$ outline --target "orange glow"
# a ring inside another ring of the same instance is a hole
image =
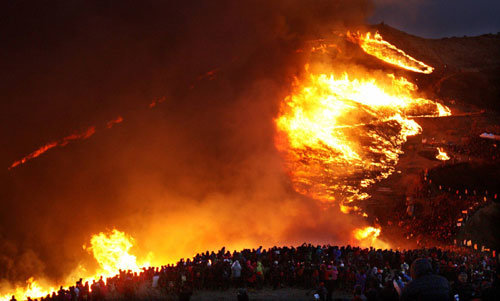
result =
[[[361,229],[357,229],[353,231],[354,235],[354,237],[358,240],[364,240],[368,238],[374,238],[376,239],[380,234],[380,229],[372,227],[368,227]]]
[[[14,289],[10,294],[0,295],[0,301],[6,301],[11,300],[12,296],[15,295],[17,300],[27,300],[29,296],[32,298],[35,296],[41,297],[51,293],[57,289],[49,286],[43,287],[36,281],[32,278],[29,278],[26,283],[26,287],[18,287]]]
[[[446,152],[441,148],[438,147],[437,149],[438,153],[436,156],[436,159],[443,161],[449,160],[450,158]]]
[[[142,267],[149,266],[149,263],[142,262],[144,263],[138,264],[136,256],[129,253],[134,244],[134,239],[125,233],[115,229],[107,234],[102,232],[91,237],[91,246],[85,249],[93,254],[94,257],[99,264],[102,270],[98,273],[107,277],[115,275],[121,270],[130,270],[134,272],[139,272]]]
[[[58,141],[50,142],[39,148],[23,158],[12,163],[10,167],[8,168],[9,170],[23,164],[32,159],[36,158],[52,148],[59,146],[66,146],[70,142],[74,140],[83,140],[87,139],[92,136],[95,132],[95,127],[93,126],[80,133],[75,133],[65,137]]]
[[[358,44],[366,53],[376,57],[381,60],[388,63],[410,71],[428,74],[433,72],[434,68],[410,56],[394,45],[384,40],[381,35],[377,32],[373,35],[369,32],[364,35],[359,33],[354,33],[348,32],[347,37],[354,43]]]
[[[361,190],[392,174],[402,152],[401,148],[409,136],[421,133],[421,127],[411,118],[418,116],[449,116],[449,109],[433,101],[416,96],[417,87],[404,78],[398,78],[391,74],[378,80],[367,73],[358,78],[345,73],[341,76],[308,73],[304,80],[296,79],[293,92],[282,101],[279,114],[275,120],[277,129],[275,144],[283,156],[295,190],[314,199],[327,203],[338,201],[341,211],[345,213],[356,212],[361,213],[361,209],[350,203],[370,197]]]
[[[202,79],[214,80],[216,76],[216,75],[219,71],[219,68],[218,68],[211,70],[199,76],[198,76],[197,80],[204,80]]]
[[[11,169],[18,166],[19,165],[23,164],[29,160],[30,160],[39,156],[47,151],[52,148],[56,147],[58,144],[58,142],[50,142],[36,150],[23,158],[17,161],[13,162],[9,169]]]
[[[385,249],[389,248],[389,245],[377,238],[380,236],[381,230],[380,228],[370,227],[371,226],[359,229],[355,229],[353,232],[353,236],[356,241],[353,243],[361,247],[367,248],[370,247]]]
[[[75,270],[76,277],[67,277],[66,286],[74,285],[74,282],[81,277],[83,277],[83,282],[95,280],[101,276],[105,279],[107,277],[111,277],[119,273],[119,270],[129,270],[133,272],[140,272],[142,268],[150,266],[149,260],[152,256],[150,253],[147,259],[139,262],[136,256],[130,253],[131,248],[133,247],[135,242],[133,238],[125,233],[115,229],[108,233],[100,233],[93,235],[90,241],[90,247],[84,247],[84,249],[92,253],[95,259],[99,265],[99,269],[94,273],[90,274],[84,267],[80,266]],[[34,298],[40,298],[57,290],[52,285],[43,285],[32,278],[30,278],[25,286],[12,289],[11,292],[0,296],[0,301],[6,301],[11,299],[14,294],[18,300],[25,300],[29,297]]]
[[[118,117],[112,120],[108,121],[106,125],[108,129],[113,127],[116,124],[118,124],[122,122],[123,120],[124,119],[120,116],[118,116]]]
[[[21,159],[14,162],[10,165],[9,170],[25,163],[30,160],[38,157],[49,150],[56,147],[63,147],[75,140],[84,140],[89,138],[96,133],[96,126],[91,126],[84,131],[79,133],[74,133],[63,138],[57,141],[53,141],[46,144],[40,147],[36,150]],[[107,122],[106,126],[108,129],[119,123],[123,122],[123,116],[119,116],[114,119]],[[166,99],[161,98],[155,101],[154,104],[163,102]]]
[[[167,97],[163,96],[153,100],[148,106],[150,109],[155,107],[157,104],[161,104],[161,103],[165,102],[166,98]]]
[[[340,53],[343,51],[335,44],[321,44],[318,46],[314,46],[311,48],[311,52],[320,52],[324,54],[328,53],[329,49],[333,48]]]

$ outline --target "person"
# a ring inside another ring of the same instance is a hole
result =
[[[282,272],[278,261],[274,261],[274,262],[270,270],[270,272],[271,282],[274,290],[281,288],[281,280]]]
[[[325,274],[324,279],[325,277],[325,284],[327,291],[327,295],[326,300],[330,301],[332,298],[333,291],[335,287],[335,281],[337,280],[338,272],[336,268],[331,265],[328,265]]]
[[[242,268],[238,260],[235,260],[232,265],[231,268],[231,275],[236,286],[238,286],[240,285],[240,281],[241,273]]]
[[[261,290],[264,282],[264,267],[261,261],[259,260],[258,259],[256,266],[255,273],[256,271],[257,281],[257,288]]]
[[[242,288],[238,290],[237,299],[239,301],[249,301],[249,297],[247,291],[247,290]]]
[[[412,280],[404,288],[400,299],[404,301],[409,300],[424,300],[428,301],[437,300],[450,300],[451,295],[450,286],[448,280],[441,276],[433,274],[432,265],[426,258],[418,258],[411,264],[410,273]]]
[[[492,300],[498,300],[498,296],[500,296],[500,263],[497,267],[494,280],[491,286],[482,290],[481,295],[481,300],[489,301]]]
[[[394,300],[392,301],[397,301],[399,300],[399,296],[397,291],[393,284],[390,280],[386,280],[385,284],[381,290],[378,293],[377,299],[380,300],[385,300],[389,301]]]
[[[366,296],[364,295],[362,291],[363,289],[361,285],[357,284],[356,284],[354,288],[354,294],[353,301],[363,301],[367,300]]]
[[[471,284],[467,282],[468,277],[466,273],[464,272],[463,272],[459,274],[458,278],[458,282],[456,282],[453,286],[453,295],[458,297],[460,301],[466,301],[470,300],[474,298],[475,294],[474,290]]]
[[[328,293],[326,288],[323,282],[320,282],[318,288],[317,287],[316,292],[314,295],[315,300],[324,301],[326,301],[327,295]]]
[[[160,277],[159,273],[155,273],[153,277],[152,278],[152,288],[157,288],[158,286],[159,281]]]
[[[13,294],[12,297],[10,300],[11,301],[17,301],[17,300]]]
[[[181,284],[181,286],[179,290],[179,301],[188,301],[190,300],[193,293],[192,288],[187,284]]]

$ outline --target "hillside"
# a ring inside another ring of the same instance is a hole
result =
[[[373,25],[371,29],[379,31],[386,40],[402,49],[410,55],[431,65],[437,69],[429,76],[422,76],[419,80],[423,83],[422,88],[427,89],[445,101],[455,100],[459,105],[464,105],[472,109],[487,109],[500,110],[500,34],[487,34],[475,37],[454,37],[438,39],[427,39],[411,35],[382,23],[377,25]]]

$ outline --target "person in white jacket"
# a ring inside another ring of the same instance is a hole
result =
[[[241,272],[242,268],[238,260],[235,260],[231,266],[231,274],[233,281],[236,286],[239,286],[241,282],[240,280],[241,276]]]

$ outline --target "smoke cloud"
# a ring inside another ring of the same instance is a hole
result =
[[[153,253],[157,262],[170,261],[202,251],[221,247],[238,248],[289,244],[346,242],[354,224],[361,222],[294,192],[274,143],[274,122],[280,102],[289,91],[293,77],[306,64],[300,50],[309,40],[319,38],[331,32],[361,25],[372,10],[371,2],[362,0],[278,1],[228,1],[176,1],[146,1],[59,1],[26,3],[21,1],[7,1],[0,10],[3,66],[0,81],[2,95],[0,136],[5,145],[0,151],[0,164],[6,168],[0,172],[2,209],[0,213],[0,279],[19,283],[32,276],[61,280],[80,263],[90,259],[82,248],[92,234],[115,227],[135,236],[140,254]],[[119,115],[120,123],[105,131],[98,131],[88,139],[54,149],[9,171],[10,164],[46,143],[93,126],[104,128]]]

